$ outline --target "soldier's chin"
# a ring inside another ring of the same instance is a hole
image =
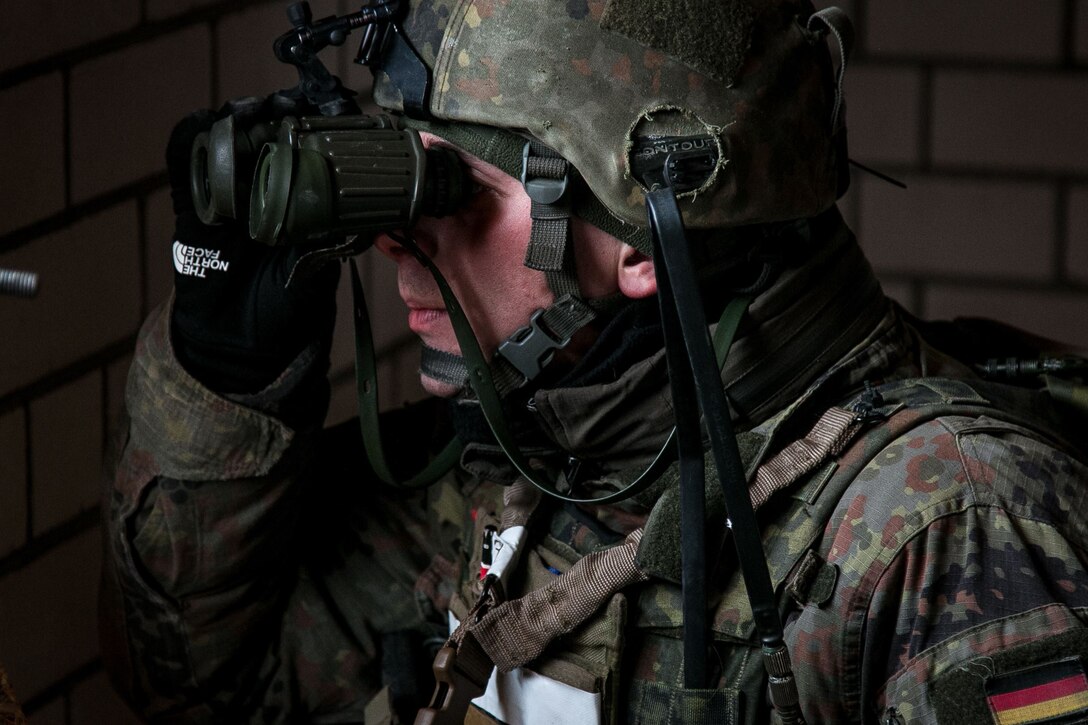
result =
[[[438,380],[422,373],[420,377],[421,386],[428,394],[444,398],[451,398],[455,397],[462,391],[462,387],[443,381]]]

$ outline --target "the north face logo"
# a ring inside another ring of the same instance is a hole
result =
[[[173,258],[175,268],[179,274],[205,278],[207,270],[227,272],[229,266],[229,262],[220,258],[221,251],[195,247],[183,244],[176,240],[173,245]]]

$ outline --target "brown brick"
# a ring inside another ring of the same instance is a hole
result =
[[[0,92],[0,108],[11,110],[5,114],[6,132],[10,141],[0,145],[0,165],[5,171],[0,177],[0,196],[3,200],[4,213],[0,217],[0,235],[62,210],[65,202],[65,192],[63,128],[63,88],[60,74],[51,74]]]
[[[4,626],[0,628],[0,652],[12,681],[24,701],[33,697],[74,670],[94,660],[98,654],[96,602],[101,556],[101,533],[96,527],[52,549],[26,566],[0,579],[0,607]]]
[[[865,47],[870,54],[933,58],[1033,61],[1053,61],[1059,58],[1062,34],[1062,0],[1034,0],[1027,12],[1023,3],[1016,0],[914,0],[908,3],[866,2]]]
[[[163,155],[171,127],[188,112],[209,105],[209,67],[210,45],[207,26],[198,26],[89,61],[74,68],[71,77],[72,188],[74,200],[79,201],[162,170],[165,165]]]
[[[1079,75],[1060,76],[1025,72],[941,71],[936,74],[934,86],[933,139],[933,164],[984,168],[1062,171],[1088,171],[1088,145],[1085,141],[1083,117],[1088,105],[1088,86]]]
[[[139,0],[100,0],[88,3],[75,3],[64,0],[34,0],[30,2],[16,2],[4,3],[4,31],[0,32],[0,69],[12,68],[28,62],[51,56],[134,27],[139,21]]]
[[[167,299],[173,287],[173,264],[170,251],[172,246],[175,220],[169,190],[165,188],[150,195],[146,203],[146,226],[145,235],[148,245],[146,274],[148,289],[148,304],[152,308]]]
[[[159,20],[179,15],[197,8],[215,3],[218,0],[147,0],[147,11],[149,20]]]
[[[280,89],[294,86],[299,80],[294,68],[277,60],[272,51],[272,42],[290,27],[284,12],[286,6],[262,5],[226,16],[217,24],[216,35],[219,46],[218,62],[215,70],[218,75],[219,96],[216,100],[217,104],[229,99],[247,96],[263,96]]]
[[[1026,291],[943,285],[936,285],[925,292],[924,314],[927,318],[982,317],[999,320],[1042,336],[1068,343],[1083,349],[1088,349],[1088,325],[1085,314],[1088,309],[1088,294],[1070,292]]]
[[[1070,196],[1068,207],[1068,222],[1065,266],[1067,275],[1071,278],[1083,283],[1088,283],[1088,185],[1073,190]]]
[[[26,436],[25,415],[21,408],[0,417],[0,558],[23,545],[26,537]]]
[[[7,300],[0,308],[0,326],[11,343],[0,346],[0,395],[35,380],[134,332],[139,323],[139,278],[135,203],[117,206],[82,221],[67,229],[0,256],[0,266],[36,270],[41,276],[40,292],[34,300]]]
[[[863,162],[912,164],[918,161],[919,101],[921,83],[919,71],[909,68],[900,68],[855,66],[848,69],[846,85],[848,136],[851,156]]]
[[[97,371],[30,403],[33,519],[33,535],[37,536],[98,503],[103,470],[102,445],[102,374]]]
[[[1046,184],[907,177],[908,189],[902,190],[879,180],[862,177],[859,185],[861,218],[858,237],[877,272],[959,275],[976,278],[1044,279],[1052,269],[1053,247],[1053,193]]]
[[[137,725],[141,722],[114,691],[105,673],[100,673],[74,686],[70,694],[71,710],[71,719],[69,725],[98,725],[105,723],[112,725]]]

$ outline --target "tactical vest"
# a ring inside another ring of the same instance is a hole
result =
[[[881,402],[874,411],[881,420],[860,431],[840,454],[819,462],[802,482],[775,496],[773,518],[762,531],[766,556],[783,619],[789,629],[790,613],[801,607],[823,607],[835,596],[836,569],[826,563],[837,523],[830,521],[844,494],[863,469],[892,442],[928,422],[947,416],[986,417],[1028,429],[1062,450],[1085,457],[1085,445],[1066,440],[1061,428],[1068,416],[1043,393],[983,381],[924,378],[892,382],[873,389]],[[690,691],[657,683],[634,682],[628,702],[628,722],[636,723],[701,724],[774,722],[766,697],[766,676],[759,658],[759,644],[741,576],[735,570],[728,580],[714,611],[712,627],[722,665],[720,682],[729,683],[723,689]],[[657,581],[639,594],[634,626],[671,638],[673,647],[680,648],[680,589]],[[798,687],[804,705],[807,684],[799,674]],[[842,407],[852,410],[857,400]],[[879,512],[890,519],[893,511]]]
[[[776,722],[765,696],[766,678],[745,587],[734,561],[718,567],[721,577],[710,582],[713,638],[707,653],[718,665],[718,689],[693,690],[682,688],[681,593],[676,583],[656,577],[642,584],[630,576],[612,589],[585,583],[601,604],[570,623],[555,622],[573,613],[569,605],[571,573],[595,555],[583,556],[552,534],[534,541],[522,558],[517,604],[536,599],[536,610],[530,604],[491,627],[490,652],[505,650],[508,659],[525,665],[492,676],[488,691],[469,712],[468,722],[532,723],[568,720],[577,703],[579,722],[593,722],[586,712],[597,711],[600,722],[663,723],[671,725],[750,724]],[[829,454],[812,456],[798,464],[806,473],[772,496],[762,510],[764,550],[784,623],[804,607],[823,607],[836,596],[837,568],[827,563],[830,546],[844,520],[832,520],[844,495],[865,468],[894,441],[941,417],[985,417],[1023,429],[1066,452],[1088,458],[1084,446],[1064,439],[1061,426],[1071,420],[1045,394],[988,382],[929,378],[889,382],[832,411],[865,410],[865,428],[850,428],[850,439],[834,444]],[[642,535],[610,550],[618,564],[632,565]],[[624,647],[649,656],[630,672],[622,669]],[[540,655],[518,657],[517,645],[534,640],[544,648]],[[465,619],[473,591],[467,590],[452,614]],[[815,687],[799,675],[802,704]],[[483,663],[474,675],[481,687],[492,665]],[[566,592],[554,586],[560,574],[568,579]],[[878,510],[877,516],[890,519],[896,513]],[[841,626],[830,613],[826,627]],[[540,631],[551,626],[554,631],[543,640]],[[886,519],[869,525],[878,531]],[[826,414],[809,435],[817,434]],[[596,574],[580,580],[592,583]]]
[[[504,676],[508,684],[541,677],[560,682],[568,695],[588,694],[601,713],[601,722],[615,723],[623,712],[625,722],[679,725],[752,724],[774,721],[766,697],[766,677],[742,578],[730,563],[718,569],[730,572],[707,587],[713,592],[713,653],[707,653],[719,666],[719,689],[684,690],[680,666],[661,672],[670,663],[681,663],[681,594],[678,585],[658,579],[613,593],[601,610],[572,631],[553,641],[542,656]],[[982,416],[1024,428],[1068,453],[1084,448],[1065,439],[1060,429],[1067,413],[1055,407],[1046,394],[980,381],[927,378],[892,382],[868,391],[870,425],[857,432],[838,453],[809,463],[807,476],[772,497],[762,515],[765,553],[784,621],[801,607],[822,607],[835,596],[836,569],[825,562],[836,530],[828,525],[840,501],[861,470],[892,442],[928,422],[947,416],[975,417]],[[573,549],[548,536],[525,557],[526,581],[521,590],[532,592],[572,566],[579,556]],[[653,652],[655,672],[647,679],[624,655],[624,642],[637,644],[640,652]],[[533,702],[504,709],[505,722],[535,723]],[[469,716],[480,722],[497,722],[472,709]],[[493,707],[499,699],[494,692],[478,703]],[[799,678],[800,695],[804,703],[806,682]],[[842,408],[856,409],[856,399]]]

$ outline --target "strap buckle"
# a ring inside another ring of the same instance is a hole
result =
[[[542,324],[541,319],[545,309],[539,309],[532,314],[529,325],[519,329],[498,346],[497,354],[505,359],[526,378],[525,382],[535,379],[552,359],[555,351],[564,347],[570,342],[570,338],[558,339]]]
[[[429,705],[418,712],[414,725],[461,725],[464,721],[470,702],[484,694],[495,664],[467,628],[470,620],[477,624],[491,607],[499,602],[502,595],[501,583],[496,575],[488,575],[482,581],[481,593],[476,603],[444,646],[436,655],[432,667],[436,682],[436,686]]]
[[[527,141],[523,149],[523,161],[520,179],[525,190],[531,200],[537,203],[546,205],[558,202],[567,192],[570,177],[569,164],[566,164],[563,178],[542,177],[538,176],[530,178],[528,174],[529,159],[532,153],[532,141]],[[557,154],[555,158],[562,158]]]
[[[458,652],[453,646],[445,646],[437,653],[433,665],[436,687],[429,705],[417,713],[415,725],[449,725],[462,723],[472,700],[483,695],[486,688],[487,676],[482,683],[477,681],[463,668],[458,666]]]
[[[888,417],[881,408],[886,404],[883,397],[870,381],[864,381],[865,389],[861,396],[854,403],[849,410],[855,414],[854,423],[865,424],[884,421]]]

